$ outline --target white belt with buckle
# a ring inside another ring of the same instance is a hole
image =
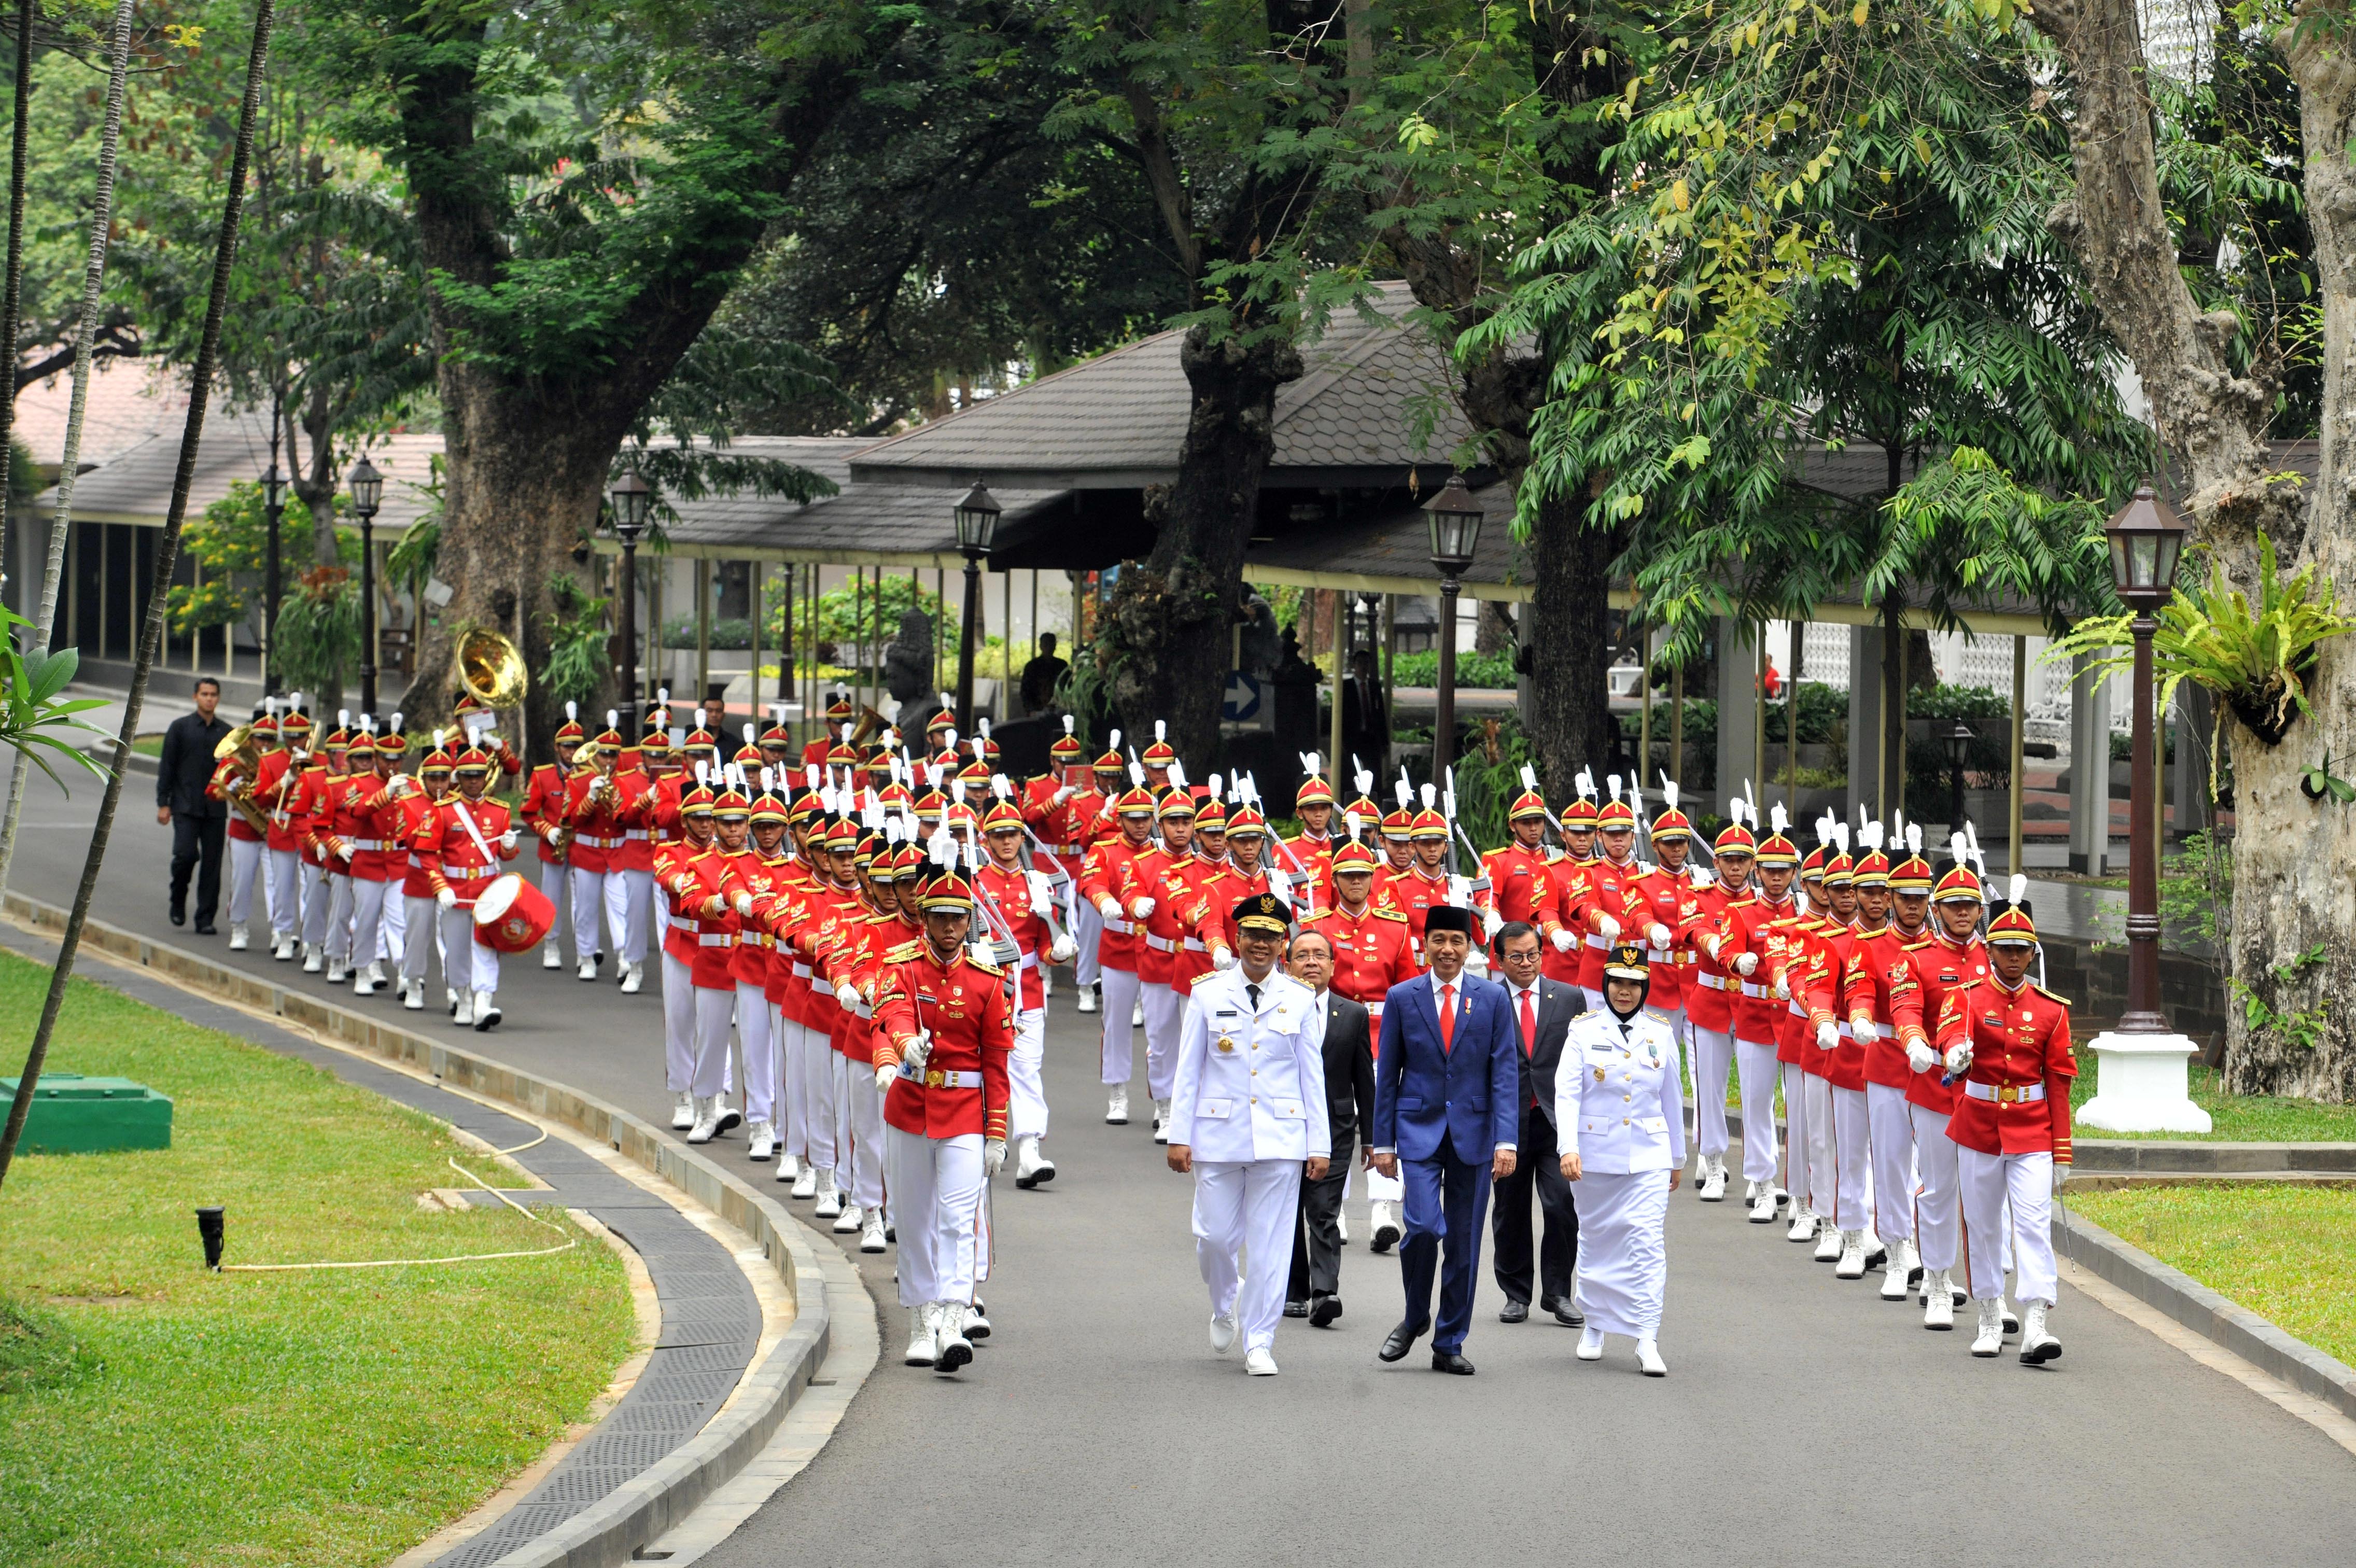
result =
[[[452,865],[446,865],[443,867],[445,879],[455,878],[470,880],[492,876],[498,874],[494,866]]]
[[[351,848],[357,851],[381,852],[385,846],[382,840],[350,838],[345,841]]]
[[[1017,968],[1026,970],[1035,970],[1039,965],[1038,955],[1034,952],[1023,952]]]
[[[1766,985],[1743,981],[1740,984],[1740,993],[1747,998],[1762,999],[1770,995],[1772,988]]]
[[[834,994],[834,988],[829,980],[813,975],[811,981],[812,989],[817,993],[830,996]]]
[[[725,931],[717,933],[700,932],[698,938],[698,945],[704,947],[723,947],[731,945],[733,938]]]
[[[1586,945],[1593,949],[1608,950],[1611,944],[1600,934],[1590,932],[1585,939]]]
[[[691,918],[673,913],[669,918],[670,927],[673,930],[687,931],[695,931],[698,928],[698,923]]]
[[[1892,1038],[1895,1035],[1894,1025],[1876,1023],[1869,1026],[1872,1036],[1879,1038]]]
[[[626,841],[622,838],[604,838],[584,834],[577,836],[574,842],[578,844],[595,849],[611,849],[619,847]]]
[[[626,830],[624,836],[625,841],[645,841],[649,839],[651,835],[648,830],[638,829]]]
[[[2042,1083],[2024,1085],[1998,1085],[1966,1079],[1964,1084],[1965,1093],[1973,1098],[1999,1104],[2019,1103],[2032,1103],[2045,1100],[2046,1089]]]
[[[1196,939],[1188,938],[1183,940],[1184,950],[1194,952],[1207,953],[1208,950],[1205,944]]]
[[[792,972],[795,977],[806,981],[811,979],[814,972],[810,965],[797,961],[792,964]]]
[[[1171,940],[1154,935],[1149,932],[1145,938],[1148,947],[1153,950],[1167,953],[1174,950],[1177,944]]]
[[[904,1064],[901,1078],[931,1088],[978,1089],[982,1087],[982,1075],[977,1071],[948,1069],[927,1069],[920,1073],[908,1072]]]
[[[1130,934],[1134,929],[1133,924],[1129,920],[1114,917],[1101,917],[1104,929],[1116,934]]]
[[[1706,988],[1722,990],[1727,989],[1727,979],[1722,975],[1715,975],[1704,972],[1695,977],[1700,984]]]

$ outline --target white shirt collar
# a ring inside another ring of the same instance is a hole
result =
[[[1461,1001],[1464,993],[1467,975],[1461,970],[1454,980],[1443,982],[1434,970],[1429,975],[1436,1007],[1440,1002],[1440,988],[1444,984],[1455,987],[1456,998]]]

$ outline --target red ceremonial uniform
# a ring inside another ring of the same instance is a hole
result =
[[[1772,972],[1783,955],[1785,934],[1777,928],[1793,917],[1795,902],[1788,897],[1773,905],[1754,895],[1730,902],[1724,916],[1725,936],[1719,957],[1727,967],[1732,1010],[1733,1031],[1736,1038],[1756,1044],[1774,1044],[1777,1038],[1777,1015],[1785,1004],[1773,996]],[[1737,958],[1743,953],[1756,954],[1760,961],[1753,972],[1745,978],[1734,970]]]
[[[1909,945],[1904,950],[1913,972],[1914,991],[1893,996],[1893,1012],[1901,1046],[1918,1033],[1928,1041],[1943,1015],[1948,996],[1965,983],[1987,980],[1991,973],[1987,949],[1976,932],[1959,946],[1940,930],[1926,940]],[[1942,1066],[1921,1072],[1911,1072],[1906,1088],[1908,1101],[1941,1114],[1952,1116],[1962,1090],[1947,1078]]]
[[[304,794],[302,784],[305,768],[296,764],[291,754],[284,751],[265,754],[252,796],[270,816],[266,842],[268,848],[287,853],[301,849],[303,830],[298,824],[296,809],[302,804]]]
[[[682,918],[692,925],[691,983],[699,990],[733,990],[735,983],[733,972],[733,951],[738,918],[731,905],[738,886],[732,875],[732,863],[719,852],[715,844],[676,862],[668,885]]]
[[[1721,880],[1695,890],[1675,931],[1676,945],[1694,957],[1684,1000],[1688,1020],[1695,1027],[1723,1034],[1732,1027],[1732,998],[1730,994],[1730,976],[1725,964],[1710,956],[1708,937],[1727,935],[1729,912],[1737,901],[1749,899],[1749,893],[1730,893]]]
[[[1491,885],[1483,908],[1496,914],[1504,922],[1523,921],[1538,926],[1551,901],[1547,863],[1540,854],[1514,843],[1487,853],[1483,858],[1483,871]]]
[[[921,942],[916,951],[885,965],[879,978],[878,1038],[873,1065],[896,1065],[920,1030],[928,1032],[929,1050],[921,1074],[902,1073],[891,1085],[883,1109],[887,1126],[937,1140],[978,1133],[993,1141],[1006,1138],[1009,1094],[1008,1059],[1013,1046],[1012,1005],[1001,971],[974,961],[960,949],[944,962]]]
[[[393,808],[396,827],[393,835],[402,858],[401,873],[402,897],[412,898],[432,898],[436,891],[416,847],[416,836],[442,811],[443,806],[421,790],[405,795]]]
[[[1282,838],[1270,847],[1268,858],[1275,867],[1296,878],[1293,886],[1295,907],[1304,912],[1330,910],[1336,903],[1332,882],[1332,859],[1337,841],[1331,834],[1318,835],[1305,832],[1291,838]]]
[[[1893,923],[1858,935],[1852,944],[1843,981],[1843,1015],[1849,1022],[1852,1034],[1864,1044],[1863,1065],[1866,1081],[1903,1089],[1912,1076],[1902,1040],[1898,1039],[1893,995],[1912,990],[1916,982],[1905,949],[1914,938],[1903,936]]]
[[[1676,934],[1694,903],[1695,887],[1687,876],[1650,865],[1624,882],[1636,924],[1629,929],[1625,940],[1641,940],[1647,950],[1650,985],[1646,1006],[1665,1013],[1684,1006],[1684,976],[1691,972],[1694,954],[1676,942]],[[1670,944],[1665,949],[1651,946],[1650,928],[1656,923],[1670,931]]]
[[[1335,993],[1366,1006],[1372,1018],[1377,1021],[1389,989],[1423,972],[1405,918],[1394,910],[1376,908],[1371,902],[1355,916],[1338,906],[1303,918],[1300,929],[1325,935],[1333,948],[1334,968],[1330,986]]]
[[[226,802],[232,799],[232,784],[245,777],[244,765],[234,759],[225,759],[217,764],[205,790],[209,798]],[[233,841],[253,843],[262,842],[264,835],[252,828],[241,811],[232,806],[227,816],[227,836]],[[262,772],[267,772],[269,763],[284,754],[273,752],[262,757]]]
[[[1138,957],[1141,983],[1170,985],[1183,995],[1189,993],[1193,970],[1183,955],[1188,940],[1202,941],[1207,917],[1207,903],[1196,884],[1198,861],[1190,854],[1176,856],[1158,844],[1134,856],[1129,864],[1125,886],[1118,897],[1124,909],[1133,910],[1137,898],[1151,898],[1153,905],[1142,923],[1143,949]]]
[[[1141,855],[1155,852],[1152,840],[1136,847],[1117,832],[1110,839],[1100,839],[1082,856],[1079,892],[1092,903],[1109,897],[1119,905],[1119,914],[1104,915],[1098,957],[1102,967],[1138,972],[1143,943],[1122,890],[1136,881],[1132,863]]]
[[[536,766],[528,779],[520,812],[523,823],[538,839],[538,859],[544,864],[562,863],[564,855],[551,845],[551,838],[562,824],[562,813],[566,791],[564,775],[553,763]]]
[[[1593,860],[1558,854],[1547,862],[1549,904],[1544,908],[1541,928],[1547,939],[1542,957],[1542,974],[1561,983],[1578,985],[1584,967],[1586,926],[1584,913]],[[1570,930],[1574,940],[1569,951],[1558,951],[1552,941],[1556,929]]]
[[[1640,940],[1648,907],[1629,886],[1644,869],[1636,861],[1614,862],[1607,856],[1596,859],[1586,867],[1586,896],[1580,904],[1580,937],[1579,983],[1584,988],[1600,991],[1603,986],[1603,966],[1610,948],[1618,941]],[[1607,914],[1619,924],[1621,934],[1609,940],[1603,935],[1601,922]]]
[[[1092,788],[1079,789],[1059,805],[1055,799],[1063,787],[1049,778],[1032,779],[1025,787],[1020,805],[1021,815],[1062,868],[1076,875],[1092,841],[1108,800]]]
[[[1431,907],[1448,903],[1448,879],[1444,874],[1436,877],[1426,875],[1419,866],[1412,866],[1399,874],[1376,873],[1369,902],[1401,914],[1408,921],[1410,942],[1419,970],[1422,967],[1420,953],[1426,918]]]
[[[1020,1009],[1042,1009],[1045,1002],[1039,969],[1043,955],[1053,940],[1046,919],[1033,907],[1027,872],[1019,865],[1010,869],[994,863],[983,866],[972,880],[977,898],[989,902],[996,919],[986,918],[978,908],[972,927],[976,935],[986,931],[994,938],[1002,928],[1011,934],[1022,954],[1019,965]]]
[[[562,803],[559,811],[562,821],[575,832],[569,849],[570,864],[575,868],[593,875],[602,875],[612,868],[612,859],[625,843],[619,814],[622,804],[618,783],[593,771],[566,779]]]
[[[437,896],[445,887],[454,894],[458,908],[471,908],[516,853],[503,848],[499,841],[511,825],[509,807],[488,797],[469,803],[455,793],[437,805],[431,816],[420,819],[409,843],[428,885]],[[424,932],[412,933],[413,940],[429,940]],[[475,832],[467,831],[470,819]]]
[[[1967,1041],[1973,1052],[1947,1131],[1954,1143],[1987,1155],[2051,1153],[2058,1164],[2072,1161],[2069,1087],[2076,1073],[2067,1003],[2030,983],[2010,991],[1992,973],[1987,980],[1967,980],[1949,992],[1943,1005],[1935,1044],[1941,1051]]]

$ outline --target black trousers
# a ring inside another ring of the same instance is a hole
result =
[[[200,818],[175,811],[172,819],[173,841],[169,896],[171,910],[185,910],[192,872],[197,884],[196,924],[211,924],[220,900],[226,824],[225,817]]]
[[[1337,1294],[1341,1243],[1338,1221],[1355,1144],[1336,1148],[1324,1177],[1301,1183],[1287,1294],[1289,1302],[1306,1302],[1313,1294]]]
[[[1533,1300],[1531,1198],[1535,1188],[1543,1229],[1536,1272],[1545,1297],[1569,1297],[1578,1250],[1578,1223],[1570,1184],[1561,1176],[1556,1130],[1550,1121],[1534,1106],[1523,1107],[1517,1140],[1517,1162],[1513,1175],[1494,1184],[1492,1211],[1494,1279],[1509,1299],[1527,1305]]]

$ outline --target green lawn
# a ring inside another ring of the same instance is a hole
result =
[[[2286,1332],[2351,1363],[2356,1363],[2356,1191],[2281,1185],[2222,1187],[2136,1187],[2115,1191],[2078,1191],[2073,1185],[2065,1199],[2072,1209],[2277,1325]]]
[[[2190,1066],[2190,1093],[2194,1102],[2211,1114],[2214,1128],[2207,1134],[2172,1133],[2123,1133],[2088,1127],[2079,1130],[2083,1138],[2205,1141],[2356,1143],[2356,1105],[2329,1105],[2297,1098],[2231,1095],[2222,1090],[2220,1074],[2195,1060]],[[2083,1071],[2072,1092],[2073,1112],[2097,1091],[2098,1069],[2093,1051],[2080,1050]]]
[[[437,1124],[309,1067],[203,1030],[86,983],[76,983],[60,1025],[54,1068],[135,1077],[176,1100],[174,1147],[167,1153],[19,1158],[0,1197],[0,1563],[67,1568],[194,1563],[380,1564],[470,1509],[581,1416],[630,1350],[635,1320],[624,1268],[607,1248],[548,1210],[580,1244],[545,1258],[391,1269],[217,1275],[203,1271],[193,1208],[227,1205],[230,1262],[432,1257],[546,1247],[562,1239],[504,1208],[453,1214],[420,1209],[423,1189],[467,1185],[444,1161],[452,1155],[498,1186],[497,1162],[465,1151]],[[6,1048],[16,1052],[39,1006],[47,972],[0,953],[0,1015],[16,1022]]]

